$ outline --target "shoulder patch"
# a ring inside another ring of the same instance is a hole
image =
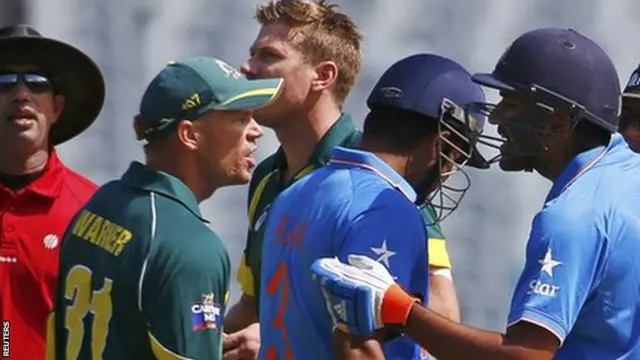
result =
[[[202,300],[193,301],[191,306],[192,322],[192,327],[193,331],[197,331],[209,329],[212,330],[217,330],[221,328],[222,324],[221,313],[221,306],[215,302],[213,293],[207,293],[202,295]]]

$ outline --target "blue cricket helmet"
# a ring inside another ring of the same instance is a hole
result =
[[[441,119],[453,126],[471,141],[472,149],[468,165],[479,168],[489,168],[486,160],[475,148],[475,138],[482,133],[486,120],[486,116],[480,112],[475,112],[473,104],[486,103],[485,95],[481,87],[472,81],[471,74],[459,64],[452,60],[435,54],[416,54],[400,60],[387,69],[378,81],[367,99],[367,105],[371,109],[381,106],[407,110],[435,119]],[[449,111],[451,116],[443,113]]]
[[[527,90],[536,95],[536,100],[552,107],[560,105],[568,106],[575,121],[585,119],[611,132],[615,132],[619,122],[620,100],[620,87],[618,75],[614,65],[602,48],[589,38],[572,29],[542,28],[525,33],[512,42],[500,59],[491,74],[473,74],[473,80],[479,84],[505,92]]]

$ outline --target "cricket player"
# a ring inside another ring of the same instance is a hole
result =
[[[283,79],[248,80],[228,64],[216,58],[198,57],[170,63],[151,81],[142,98],[138,115],[133,119],[137,138],[145,141],[146,164],[133,162],[122,178],[103,185],[77,215],[65,234],[60,260],[60,275],[54,313],[50,322],[49,356],[56,359],[222,359],[223,317],[229,293],[229,258],[221,239],[208,227],[197,206],[217,189],[229,185],[248,183],[255,161],[252,155],[262,131],[252,117],[252,110],[270,103],[278,96]]]
[[[319,288],[312,280],[308,270],[316,258],[334,256],[345,259],[348,254],[362,254],[370,257],[389,269],[404,287],[427,304],[429,291],[426,229],[417,205],[423,204],[429,194],[441,186],[446,177],[458,171],[471,159],[485,161],[473,148],[473,143],[482,130],[483,119],[471,116],[460,104],[484,103],[484,94],[480,87],[472,82],[470,74],[454,61],[433,54],[418,54],[401,60],[390,67],[382,76],[370,94],[367,104],[371,110],[365,121],[361,151],[339,147],[334,149],[327,166],[311,173],[283,191],[273,204],[266,228],[261,281],[264,295],[260,299],[261,348],[259,359],[332,359],[332,321]],[[384,352],[389,359],[420,359],[421,348],[409,339],[400,337],[384,345]],[[370,347],[354,348],[354,352],[382,354],[382,348],[376,343]],[[389,331],[387,340],[399,335]]]
[[[640,263],[636,260],[640,249],[640,159],[617,133],[620,92],[617,72],[607,54],[593,41],[571,29],[544,28],[528,32],[516,39],[498,62],[492,74],[474,74],[474,81],[501,91],[502,100],[492,111],[490,121],[496,124],[505,141],[501,148],[500,167],[506,171],[535,171],[553,182],[542,209],[534,218],[527,246],[525,267],[514,290],[506,333],[482,331],[451,322],[418,304],[414,298],[396,284],[387,270],[376,262],[353,253],[341,259],[320,259],[311,268],[329,298],[327,306],[337,324],[336,337],[336,359],[353,358],[348,344],[372,341],[346,334],[372,335],[376,329],[392,325],[398,326],[440,360],[457,359],[535,359],[628,360],[640,358],[640,343],[637,329],[640,322]],[[359,359],[381,359],[380,354],[370,354]]]
[[[1,357],[20,360],[43,359],[46,351],[46,322],[52,307],[58,273],[58,257],[64,231],[75,214],[96,191],[98,185],[66,166],[55,147],[78,136],[93,124],[102,109],[105,96],[105,86],[103,76],[94,62],[79,49],[55,39],[44,37],[35,29],[26,25],[0,27],[0,302],[0,318],[3,322],[4,340]]]
[[[313,170],[326,165],[334,146],[359,148],[361,137],[349,115],[343,111],[343,105],[359,74],[362,55],[362,36],[353,21],[335,5],[325,1],[292,0],[288,1],[272,1],[258,8],[255,17],[262,28],[250,50],[251,56],[240,69],[250,78],[280,76],[285,79],[283,94],[272,106],[257,111],[255,116],[258,123],[274,130],[281,147],[257,166],[250,183],[248,208],[249,226],[246,246],[237,274],[243,293],[238,303],[231,307],[225,319],[225,328],[230,334],[225,337],[225,360],[256,358],[260,343],[258,321],[260,297],[264,290],[260,288],[263,239],[266,220],[274,200],[285,188]],[[428,231],[429,265],[429,276],[431,284],[430,307],[454,321],[459,321],[459,308],[451,272],[451,262],[446,248],[445,239],[438,222],[449,212],[426,205],[421,209]],[[482,168],[486,164],[469,164]]]
[[[625,139],[633,150],[640,153],[640,64],[637,69],[632,73],[622,94],[622,112],[620,118],[620,125],[619,130],[623,135]]]

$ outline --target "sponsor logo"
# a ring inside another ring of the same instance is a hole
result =
[[[213,330],[217,330],[222,327],[221,310],[219,305],[214,302],[214,293],[209,293],[207,294],[203,294],[202,300],[192,302],[191,307],[193,331],[197,331],[209,329]]]

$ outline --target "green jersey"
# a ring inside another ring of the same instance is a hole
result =
[[[261,257],[265,224],[271,205],[279,194],[290,184],[282,184],[281,175],[286,165],[286,160],[283,152],[280,148],[277,152],[260,163],[253,174],[249,190],[249,204],[248,208],[249,226],[246,246],[237,274],[238,280],[244,294],[259,298],[260,293]],[[300,178],[317,168],[324,166],[329,159],[333,148],[337,146],[355,148],[359,146],[362,134],[355,127],[350,117],[344,113],[324,136],[316,147],[306,167],[294,177],[292,182]],[[429,240],[429,261],[431,266],[442,267],[450,267],[449,258],[447,253],[443,236],[439,225],[428,226]],[[421,209],[422,214],[427,224],[433,223],[435,213],[432,207],[428,206]],[[258,308],[259,301],[256,301],[256,312]]]
[[[223,316],[229,294],[229,258],[221,239],[209,229],[199,210],[195,196],[180,180],[165,173],[153,170],[139,163],[133,163],[121,179],[103,185],[76,216],[67,229],[60,252],[60,276],[52,315],[49,322],[48,354],[56,359],[134,359],[177,358],[221,359],[222,349],[221,343]]]

